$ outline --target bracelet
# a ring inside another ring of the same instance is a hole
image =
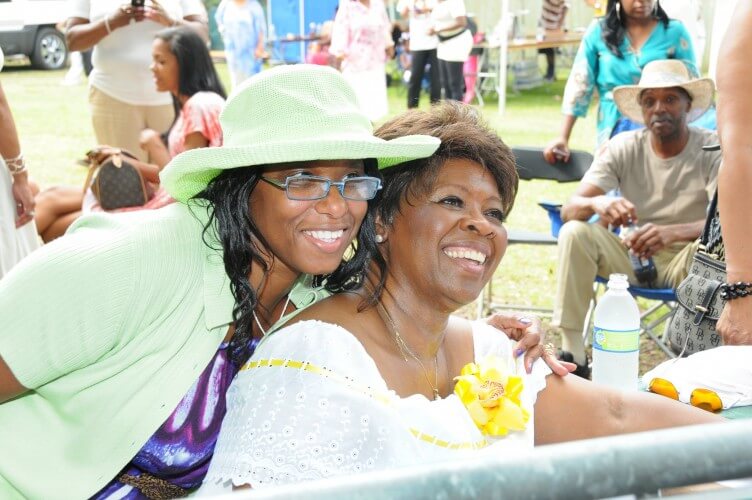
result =
[[[721,298],[725,300],[731,300],[747,296],[752,294],[752,282],[744,282],[740,281],[735,283],[724,283],[720,285]]]
[[[22,173],[26,171],[26,165],[22,153],[17,156],[9,159],[5,159],[6,165],[11,175],[16,175]]]
[[[107,32],[109,35],[112,31],[109,24],[109,20],[107,15],[105,15],[104,20],[104,24]]]

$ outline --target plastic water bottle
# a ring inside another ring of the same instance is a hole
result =
[[[607,286],[607,290],[596,306],[594,313],[592,381],[620,389],[634,391],[638,389],[639,349],[640,315],[636,301],[628,291],[629,283],[625,274],[611,274]]]
[[[645,284],[651,286],[657,277],[657,270],[651,256],[646,258],[635,254],[630,250],[628,253],[632,266],[633,271],[636,278],[641,284]],[[622,226],[620,233],[620,237],[624,240],[638,229],[637,225],[631,224],[630,226]]]

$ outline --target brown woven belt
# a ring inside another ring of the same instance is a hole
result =
[[[150,499],[157,500],[163,500],[179,498],[187,496],[191,490],[173,484],[165,480],[146,473],[136,476],[130,475],[125,473],[118,477],[118,481],[124,484],[132,486],[138,489],[145,496]]]

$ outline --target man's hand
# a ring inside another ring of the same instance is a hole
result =
[[[515,357],[525,353],[525,369],[527,373],[531,372],[533,363],[541,356],[555,374],[563,376],[576,369],[576,365],[558,360],[554,353],[546,353],[542,342],[541,323],[539,318],[530,315],[514,314],[509,314],[497,312],[486,318],[486,322],[506,334],[510,339],[518,341],[515,347]]]
[[[717,330],[720,334],[725,345],[752,345],[752,297],[749,296],[728,301],[723,308],[720,318],[717,324]]]
[[[675,240],[673,232],[669,227],[647,223],[636,231],[629,235],[624,241],[625,246],[631,250],[635,255],[646,258],[652,257],[656,253],[673,243]]]
[[[543,154],[545,159],[548,163],[553,165],[559,161],[568,162],[570,158],[570,152],[567,141],[563,138],[560,137],[550,142],[544,149]]]
[[[629,225],[637,222],[636,207],[628,200],[621,197],[614,197],[606,195],[601,195],[592,198],[592,207],[595,213],[598,214],[603,221],[614,226],[625,225]]]

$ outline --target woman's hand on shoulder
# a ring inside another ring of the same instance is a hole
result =
[[[500,330],[511,339],[517,341],[515,349],[515,357],[525,353],[525,370],[530,373],[534,362],[541,357],[556,375],[563,376],[576,369],[576,365],[557,359],[555,351],[546,348],[540,320],[537,316],[512,313],[496,312],[485,319],[486,323]]]

